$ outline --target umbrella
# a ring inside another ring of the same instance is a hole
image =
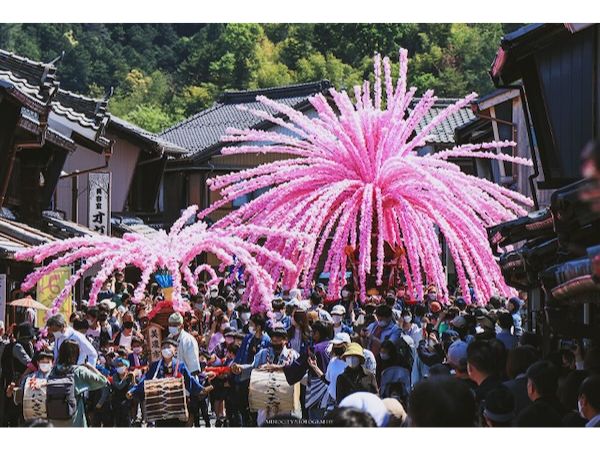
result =
[[[48,310],[49,308],[33,299],[31,296],[27,296],[27,297],[15,300],[8,304],[14,307],[20,307],[37,309],[42,310]]]

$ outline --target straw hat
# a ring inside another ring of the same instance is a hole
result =
[[[351,356],[356,356],[361,357],[364,361],[365,357],[364,359],[363,349],[361,345],[357,343],[350,343],[347,348],[345,352],[342,356],[342,358],[345,358]]]

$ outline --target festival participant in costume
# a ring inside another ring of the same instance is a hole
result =
[[[48,419],[54,427],[87,427],[83,393],[98,390],[106,386],[109,381],[97,369],[88,362],[84,366],[77,363],[82,360],[80,353],[81,344],[77,340],[71,339],[65,339],[60,344],[57,361],[48,377],[47,394],[47,403],[46,403]],[[53,327],[57,327],[57,322],[51,323]]]
[[[255,356],[252,364],[238,364],[234,363],[231,367],[233,373],[239,375],[242,380],[250,378],[251,373],[253,369],[276,370],[283,370],[285,366],[289,366],[299,355],[295,350],[286,347],[288,334],[286,330],[282,328],[277,328],[271,331],[271,345],[268,347],[259,351]],[[273,415],[286,413],[299,415],[300,411],[270,411],[263,409],[258,411],[257,423],[259,426],[263,424],[265,420]]]
[[[132,409],[131,406],[132,399],[127,398],[127,393],[136,383],[136,378],[133,370],[130,370],[130,365],[128,359],[118,358],[114,361],[116,372],[112,377],[110,385],[110,403],[113,414],[114,422],[114,426],[119,427],[130,427],[132,419],[131,414]]]
[[[57,360],[62,343],[68,340],[73,340],[77,343],[79,347],[77,364],[83,364],[86,362],[95,367],[98,354],[90,341],[82,334],[76,331],[72,328],[68,326],[64,318],[60,313],[49,318],[46,324],[49,334],[54,335],[54,350],[55,360]]]
[[[54,357],[51,352],[42,351],[34,355],[33,359],[34,371],[28,373],[22,377],[17,389],[16,383],[11,383],[6,390],[6,397],[16,405],[20,411],[19,418],[19,422],[24,423],[22,407],[23,397],[26,385],[30,385],[34,390],[40,381],[38,380],[47,380],[51,370],[52,370]]]
[[[264,316],[260,314],[255,314],[250,317],[248,324],[248,333],[244,338],[236,355],[235,363],[240,364],[248,364],[252,363],[256,354],[270,345],[271,340],[265,331],[266,324],[266,320]],[[238,414],[235,423],[239,423],[245,427],[252,424],[248,403],[249,383],[249,379],[242,379],[238,376],[234,380],[234,394],[239,400],[239,410],[233,414]]]
[[[165,339],[161,345],[161,359],[152,363],[148,371],[138,384],[127,392],[126,396],[129,400],[135,396],[144,399],[144,381],[149,380],[165,378],[184,378],[185,387],[191,396],[197,396],[202,391],[203,386],[197,377],[192,376],[184,363],[175,357],[175,353],[177,348],[178,343],[171,339]],[[176,419],[156,420],[155,427],[179,427],[186,426],[186,423]]]
[[[364,366],[365,360],[362,347],[357,343],[351,343],[341,357],[346,362],[347,366],[343,372],[338,378],[336,384],[336,403],[339,404],[344,398],[353,393],[358,392],[370,392],[375,394],[379,393],[374,373],[367,370]]]

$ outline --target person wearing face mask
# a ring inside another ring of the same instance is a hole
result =
[[[280,327],[272,330],[271,335],[271,345],[259,351],[250,364],[240,364],[234,363],[230,368],[235,375],[239,375],[241,380],[249,380],[251,375],[252,370],[260,368],[271,371],[279,371],[292,364],[299,356],[295,350],[287,347],[288,334],[285,329]],[[288,414],[298,416],[302,413],[299,411],[277,411],[273,412],[265,410],[258,410],[257,425],[261,426],[271,414]]]
[[[169,326],[169,338],[177,342],[177,354],[178,358],[186,367],[192,375],[197,376],[201,370],[199,358],[199,350],[197,340],[189,333],[183,329],[184,320],[182,315],[178,311],[169,316],[168,322]]]
[[[54,335],[54,356],[57,361],[61,344],[67,340],[73,340],[77,342],[80,348],[77,364],[83,364],[86,362],[92,366],[96,365],[98,354],[90,341],[83,335],[67,325],[66,321],[61,314],[56,314],[48,319],[46,325],[49,335]]]
[[[237,283],[237,284],[235,292],[238,301],[242,300],[243,297],[246,289],[246,283],[242,280]]]
[[[422,329],[413,322],[413,318],[410,310],[406,309],[402,311],[399,321],[399,325],[401,329],[402,334],[408,336],[413,340],[415,347],[419,343],[423,336]]]
[[[137,336],[134,336],[132,340],[131,347],[131,352],[128,356],[128,360],[132,369],[146,370],[144,369],[148,366],[148,361],[144,351],[144,339]]]
[[[225,403],[228,391],[225,387],[226,375],[218,375],[212,382],[213,389],[210,393],[211,402],[214,406],[214,410],[217,417],[215,427],[220,427],[227,426]],[[228,350],[234,343],[234,339],[235,331],[229,327],[224,330],[224,341],[218,344],[215,348],[211,357],[207,362],[208,366],[215,367],[221,367],[225,365],[225,361],[227,357]]]
[[[242,303],[237,305],[235,309],[236,313],[236,317],[230,320],[230,327],[245,334],[248,332],[248,323],[251,315],[249,305]]]
[[[343,321],[346,316],[346,309],[341,305],[337,305],[332,308],[331,312],[331,316],[333,321],[333,326],[334,334],[343,333],[352,334],[352,328],[346,324]]]
[[[273,317],[269,322],[269,327],[272,329],[276,327],[282,327],[286,329],[286,330],[290,328],[291,324],[291,317],[287,316],[285,310],[285,304],[284,300],[280,299],[275,299],[272,301]]]
[[[365,369],[364,364],[365,360],[362,347],[357,343],[350,343],[342,357],[347,365],[343,373],[337,378],[336,395],[336,404],[339,404],[347,396],[356,392],[370,392],[374,394],[378,394],[378,389],[375,376],[373,373]]]
[[[127,399],[131,399],[135,396],[140,399],[144,399],[144,381],[147,380],[166,378],[184,378],[185,388],[192,398],[198,396],[203,390],[204,377],[193,377],[184,362],[175,357],[176,351],[178,345],[177,341],[169,338],[162,341],[161,346],[161,359],[152,363],[148,371],[135,386],[128,391],[126,395]],[[187,422],[183,422],[178,419],[168,419],[154,422],[156,427],[185,427]],[[209,373],[206,378],[211,379],[212,377]]]
[[[224,332],[229,326],[229,320],[225,314],[219,314],[214,317],[211,327],[210,337],[207,349],[209,353],[213,353],[215,348],[221,343],[224,342]]]
[[[128,359],[118,358],[113,361],[116,371],[111,380],[109,392],[110,398],[110,406],[112,413],[115,427],[131,427],[131,399],[127,398],[127,393],[136,383],[134,371],[130,370],[130,365]],[[107,400],[103,395],[100,402],[104,402]]]
[[[600,375],[596,374],[585,378],[579,389],[578,408],[579,413],[583,418],[587,420],[585,427],[596,427],[600,428]]]
[[[261,314],[255,314],[250,317],[248,324],[248,333],[244,338],[235,359],[235,363],[239,365],[251,364],[256,354],[260,351],[270,346],[271,340],[269,336],[265,333],[266,321],[265,317]],[[254,422],[249,410],[248,399],[249,383],[249,379],[242,379],[239,375],[233,378],[234,384],[234,395],[239,399],[238,412],[238,416],[235,420],[244,427],[252,426]]]
[[[219,289],[217,285],[211,285],[208,292],[209,294],[210,304],[212,305],[214,302],[219,296]]]
[[[131,345],[133,337],[137,335],[134,332],[134,322],[131,320],[125,320],[123,324],[121,331],[115,335],[113,342],[115,347],[124,347],[129,353],[131,350]]]
[[[377,307],[375,313],[377,320],[372,323],[367,327],[368,333],[371,339],[369,350],[376,354],[378,351],[380,343],[386,340],[390,340],[397,346],[401,337],[401,330],[392,319],[393,315],[392,309],[388,305],[384,304]]]
[[[52,369],[54,358],[51,352],[42,351],[42,352],[35,354],[33,358],[33,363],[35,367],[35,370],[22,377],[18,389],[15,382],[11,383],[6,390],[6,397],[10,400],[12,396],[13,405],[19,408],[19,422],[23,423],[22,412],[22,406],[23,396],[26,384],[35,385],[37,380],[47,380]]]

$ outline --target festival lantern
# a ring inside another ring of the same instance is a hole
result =
[[[293,249],[289,256],[302,259],[296,254],[303,253],[303,247],[313,241],[306,235],[252,225],[224,228],[208,228],[207,224],[199,221],[185,226],[197,214],[198,207],[194,205],[187,208],[168,233],[162,230],[150,235],[127,233],[121,238],[105,236],[82,237],[53,242],[19,252],[14,256],[19,261],[32,259],[38,265],[48,259],[52,260],[49,264],[38,268],[27,276],[21,287],[25,291],[31,290],[43,276],[56,268],[84,260],[81,266],[69,279],[54,301],[48,313],[52,315],[58,312],[62,303],[81,276],[95,265],[100,263],[100,269],[95,277],[89,296],[89,306],[95,305],[102,284],[113,272],[121,270],[128,266],[135,266],[141,270],[141,278],[134,291],[133,302],[138,303],[143,299],[146,286],[153,275],[157,281],[164,280],[167,295],[172,299],[172,309],[183,312],[189,309],[189,304],[183,301],[181,295],[182,285],[186,284],[191,294],[197,294],[197,280],[201,272],[206,271],[210,277],[209,284],[219,283],[219,279],[215,270],[205,264],[198,265],[192,273],[192,268],[195,258],[205,253],[212,253],[220,260],[222,270],[227,266],[243,267],[248,287],[245,295],[250,301],[250,307],[253,312],[264,312],[270,310],[270,302],[275,283],[264,267],[268,267],[297,278],[300,272],[295,264],[273,251],[255,243],[262,240],[285,239]]]
[[[233,144],[221,150],[224,155],[256,153],[286,155],[290,158],[209,179],[210,189],[220,191],[221,199],[199,214],[204,217],[235,199],[259,190],[269,188],[266,192],[216,222],[214,227],[221,228],[250,224],[266,227],[283,227],[293,233],[305,233],[318,238],[308,249],[307,261],[299,261],[284,239],[270,239],[264,246],[305,267],[302,287],[309,287],[322,257],[325,271],[329,273],[329,294],[335,297],[344,284],[349,255],[357,254],[355,263],[361,300],[366,299],[367,277],[372,276],[378,286],[383,282],[386,245],[404,276],[408,290],[422,298],[425,285],[436,284],[442,301],[448,298],[439,234],[443,235],[456,268],[459,285],[467,302],[471,301],[469,282],[478,301],[484,302],[494,294],[510,295],[511,290],[505,283],[487,241],[486,227],[526,214],[533,202],[523,195],[484,179],[465,174],[449,157],[486,158],[531,166],[530,160],[504,154],[499,149],[517,145],[507,141],[465,145],[423,156],[417,155],[417,149],[426,145],[433,129],[450,115],[472,102],[476,94],[470,94],[442,111],[424,127],[418,128],[436,100],[432,90],[426,91],[411,111],[409,106],[415,97],[416,88],[407,89],[408,53],[402,49],[399,58],[399,78],[394,86],[389,58],[374,57],[374,87],[367,81],[354,88],[354,103],[346,92],[330,89],[331,101],[320,93],[309,99],[317,114],[309,117],[281,103],[259,95],[256,99],[274,113],[253,109],[249,112],[282,128],[284,132],[229,128],[222,141]],[[291,278],[285,285],[292,287]]]

